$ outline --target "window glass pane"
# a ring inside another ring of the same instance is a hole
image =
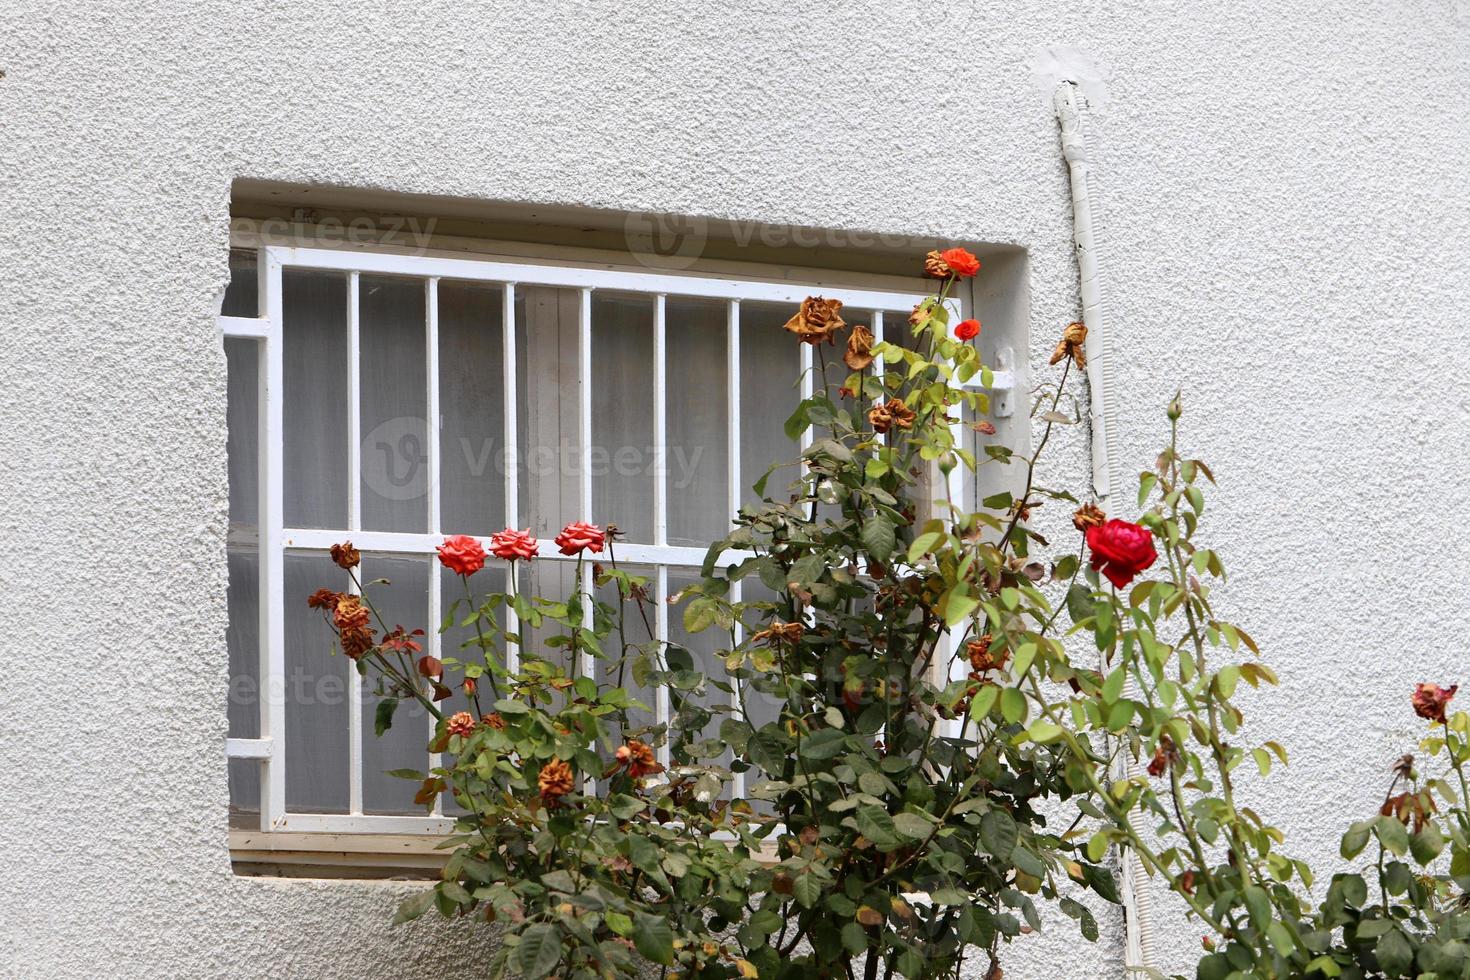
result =
[[[579,498],[578,464],[582,439],[579,429],[577,376],[580,291],[543,287],[517,287],[515,320],[517,357],[519,509],[521,527],[529,526],[539,538],[553,537],[567,522],[584,519]]]
[[[259,643],[259,575],[258,552],[232,546],[228,551],[228,570],[227,607],[228,611],[227,644],[229,658],[230,682],[227,711],[229,738],[260,738],[259,696],[260,692],[259,675],[260,658]]]
[[[729,407],[727,362],[728,304],[723,301],[669,297],[665,309],[667,363],[666,468],[668,510],[668,542],[673,545],[701,546],[721,537],[729,529],[728,458]]]
[[[503,375],[503,291],[501,287],[441,281],[438,288],[438,333],[439,339],[441,528],[447,533],[488,534],[505,526],[505,389]]]
[[[786,464],[770,476],[766,487],[767,495],[778,500],[786,498],[788,485],[800,475],[795,463],[799,453],[798,443],[786,437],[783,426],[800,401],[800,346],[783,327],[795,309],[785,304],[742,303],[740,321],[741,473],[742,504],[749,505],[760,500],[751,488],[772,464]]]
[[[427,376],[424,280],[362,276],[359,282],[360,321],[361,489],[362,527],[369,530],[427,532]]]
[[[288,555],[284,558],[285,636],[284,718],[286,775],[285,800],[287,809],[296,812],[346,813],[348,809],[348,681],[351,662],[335,648],[336,636],[319,611],[308,607],[305,598],[319,589],[347,590],[349,577],[324,554]]]
[[[282,273],[283,311],[284,520],[287,527],[318,528],[345,528],[347,524],[348,434],[348,380],[346,315],[346,277],[340,273],[325,273],[287,268]]]
[[[386,775],[389,770],[406,768],[424,772],[429,764],[428,744],[432,730],[429,712],[416,700],[403,700],[397,705],[390,730],[376,736],[374,725],[379,700],[376,679],[371,675],[363,679],[362,718],[362,777],[363,813],[421,815],[424,807],[413,802],[418,785],[409,780]],[[429,560],[418,558],[390,558],[377,555],[364,556],[361,573],[365,582],[387,578],[390,583],[369,587],[369,597],[389,630],[401,624],[406,630],[427,629]]]
[[[254,318],[259,316],[258,301],[257,250],[232,248],[229,252],[229,281],[222,300],[221,314],[227,316]]]
[[[702,692],[690,692],[690,699],[704,708],[702,712],[695,708],[692,718],[706,712],[709,718],[696,730],[673,733],[696,742],[704,740],[718,743],[721,723],[730,716],[734,695],[727,689],[730,685],[725,673],[723,658],[729,647],[729,634],[713,627],[696,634],[689,634],[684,628],[681,610],[676,607],[669,616],[669,641],[671,646],[686,649],[693,658],[693,669],[706,675],[705,688]],[[672,568],[668,575],[668,587],[671,595],[701,580],[699,576],[692,571]],[[728,768],[733,757],[727,749],[712,755],[701,755],[696,764]],[[678,702],[671,690],[671,726],[680,727]],[[728,781],[722,795],[727,798],[731,795]]]
[[[259,344],[253,340],[226,337],[224,343],[227,365],[227,448],[229,491],[229,515],[231,530],[253,533],[258,511],[258,394]]]
[[[489,594],[506,592],[507,566],[491,562],[469,579],[470,598],[466,598],[465,582],[460,576],[435,562],[441,582],[441,603],[446,617],[453,609],[453,625],[440,636],[440,657],[447,663],[453,659],[463,663],[486,663],[475,627],[459,625],[471,607],[481,605]],[[463,674],[459,667],[445,670],[454,685],[452,697],[440,703],[440,709],[447,716],[462,711],[469,711],[477,718],[482,716],[475,708],[474,701],[465,694],[462,686]],[[486,715],[493,711],[496,698],[488,680],[482,676],[479,680],[478,701],[480,707]],[[465,812],[465,808],[449,797],[440,797],[444,814],[455,815]],[[496,663],[504,664],[504,649],[497,645],[490,655]],[[505,607],[501,607],[494,612],[503,627],[505,623]],[[453,765],[453,755],[445,754],[441,763],[447,767]],[[493,635],[487,628],[485,634],[487,641]],[[501,694],[505,696],[506,688],[502,683]]]
[[[592,296],[592,444],[591,459],[593,510],[586,518],[600,524],[615,523],[631,542],[653,543],[653,504],[655,485],[653,414],[654,410],[654,298],[649,296],[596,292]]]
[[[254,759],[230,758],[228,762],[228,781],[230,792],[230,827],[237,828],[259,830],[260,826],[259,810],[261,761]]]
[[[651,686],[638,684],[636,677],[643,672],[635,668],[640,657],[652,665],[657,664],[651,655],[651,642],[654,638],[658,599],[656,593],[656,569],[650,566],[619,566],[623,572],[647,579],[641,614],[638,600],[630,595],[622,604],[622,629],[618,629],[616,614],[612,633],[603,644],[608,659],[597,661],[598,681],[610,688],[621,686],[647,710],[636,709],[629,711],[627,733],[619,732],[617,738],[648,737],[644,730],[655,723],[655,692]],[[608,581],[595,589],[598,599],[616,610],[620,607],[617,582]],[[627,647],[620,651],[619,644],[625,639]],[[617,728],[617,721],[609,719],[609,725]]]

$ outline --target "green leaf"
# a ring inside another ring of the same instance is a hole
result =
[[[1001,701],[1002,715],[1006,722],[1010,724],[1017,724],[1027,716],[1027,703],[1024,695],[1018,688],[1008,687],[1003,689],[1000,697]]]
[[[1043,719],[1037,719],[1027,728],[1027,734],[1032,741],[1044,744],[1058,739],[1062,733],[1061,727],[1051,721]]]
[[[823,728],[802,739],[800,746],[800,755],[804,758],[815,760],[829,759],[841,753],[846,747],[847,736],[842,730],[833,728]]]
[[[634,935],[635,946],[639,953],[652,962],[672,967],[674,961],[672,928],[665,917],[638,912],[636,916],[636,931]]]
[[[398,703],[397,699],[385,698],[378,702],[375,712],[374,728],[376,736],[381,736],[391,728],[394,714]]]
[[[391,923],[397,925],[417,918],[424,914],[432,904],[435,896],[433,888],[426,888],[420,892],[408,898],[401,903]]]
[[[893,818],[883,807],[873,805],[860,808],[855,815],[855,823],[860,834],[879,846],[892,845],[899,843],[898,833]]]
[[[1436,858],[1443,849],[1446,843],[1443,837],[1433,824],[1429,824],[1420,832],[1412,836],[1410,840],[1410,849],[1416,861],[1423,865],[1427,865]]]
[[[1094,607],[1091,590],[1085,585],[1081,583],[1074,583],[1068,590],[1065,602],[1068,613],[1073,623],[1077,623],[1092,616],[1094,611]]]
[[[992,809],[984,814],[981,821],[980,832],[981,843],[988,852],[1004,861],[1009,861],[1017,841],[1018,829],[1015,821],[1008,812],[1000,809]]]
[[[1097,831],[1089,840],[1086,847],[1086,855],[1089,860],[1095,862],[1101,861],[1107,852],[1111,842],[1105,833]]]
[[[890,519],[880,514],[868,518],[862,527],[861,538],[864,549],[871,557],[880,562],[885,562],[892,554],[896,545],[896,530]]]
[[[1388,976],[1400,976],[1407,972],[1413,960],[1414,951],[1403,933],[1397,929],[1393,929],[1382,936],[1378,941],[1374,950],[1380,969]]]
[[[1363,851],[1370,839],[1372,831],[1372,823],[1365,821],[1353,823],[1342,837],[1340,848],[1340,854],[1345,859],[1351,860]]]
[[[793,884],[793,894],[797,901],[804,907],[810,909],[816,907],[821,898],[824,887],[824,883],[817,875],[810,873],[798,875]]]
[[[1265,890],[1259,886],[1252,885],[1244,889],[1243,897],[1249,916],[1251,924],[1256,930],[1264,932],[1272,920],[1272,909],[1269,897]]]
[[[1396,855],[1401,856],[1407,852],[1409,845],[1409,835],[1404,825],[1395,818],[1387,815],[1382,815],[1374,819],[1374,830],[1385,849]]]
[[[928,837],[936,825],[928,819],[912,812],[904,811],[893,816],[893,825],[899,834],[912,840],[922,840]]]
[[[549,924],[538,924],[530,927],[521,934],[516,954],[516,960],[521,972],[527,980],[536,980],[551,973],[561,960],[561,940],[559,930]]]
[[[631,918],[625,914],[614,910],[608,910],[604,915],[604,919],[608,926],[617,934],[626,938],[634,934],[634,927]]]

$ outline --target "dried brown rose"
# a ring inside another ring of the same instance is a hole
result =
[[[868,368],[874,361],[872,346],[875,338],[872,332],[866,327],[862,325],[854,325],[849,336],[847,347],[843,357],[844,362],[851,371],[862,371]]]
[[[1087,328],[1083,322],[1072,322],[1065,328],[1062,339],[1058,343],[1048,363],[1054,365],[1070,356],[1076,363],[1079,368],[1085,368],[1087,361],[1084,346],[1085,339],[1087,335]]]
[[[1156,778],[1162,776],[1178,759],[1178,754],[1171,738],[1166,734],[1161,736],[1155,753],[1147,768],[1149,775]]]
[[[374,647],[374,631],[366,626],[360,626],[342,629],[339,634],[340,641],[344,654],[351,659],[357,660]]]
[[[574,783],[573,773],[567,762],[559,759],[554,759],[542,767],[538,776],[538,785],[542,799],[549,805],[556,805],[561,798],[572,791]]]
[[[460,711],[453,715],[447,720],[446,729],[449,734],[467,737],[473,733],[477,726],[473,716],[467,711]]]
[[[338,544],[333,544],[330,549],[331,558],[341,569],[348,570],[360,564],[361,557],[359,552],[349,541]]]
[[[901,399],[893,398],[887,402],[871,409],[868,414],[868,420],[877,433],[886,433],[895,427],[906,430],[911,429],[916,417],[915,413],[905,405]]]
[[[992,635],[987,633],[966,644],[966,653],[973,670],[980,673],[991,670],[1002,669],[1008,660],[1009,651],[1005,649],[993,654],[989,651],[993,641]]]
[[[339,595],[333,611],[333,623],[339,631],[363,628],[370,624],[370,611],[363,606],[358,596],[349,594]]]
[[[1101,526],[1106,523],[1106,515],[1102,510],[1092,503],[1086,503],[1075,511],[1073,517],[1073,523],[1077,530],[1085,533],[1088,528]]]
[[[324,588],[318,590],[307,599],[308,607],[334,610],[341,597],[339,593]]]
[[[627,769],[629,775],[635,779],[663,771],[663,766],[657,761],[652,748],[645,743],[635,739],[618,748],[616,755],[619,764]]]
[[[481,723],[485,726],[497,730],[505,730],[506,723],[502,715],[498,712],[494,712],[483,717]]]
[[[785,325],[785,329],[793,333],[804,343],[815,344],[831,340],[836,332],[846,325],[838,313],[843,304],[840,300],[818,297],[804,298],[797,313],[791,317]]]
[[[993,423],[987,420],[980,420],[971,425],[972,430],[985,435],[995,435],[997,430]]]
[[[785,623],[774,621],[770,627],[759,631],[752,636],[752,643],[758,645],[772,641],[780,642],[790,645],[799,642],[804,632],[804,626],[800,623]]]
[[[926,254],[924,262],[924,275],[931,278],[942,279],[948,278],[953,272],[939,250],[931,250]]]
[[[1428,683],[1419,683],[1411,699],[1416,714],[1421,717],[1442,724],[1446,723],[1446,707],[1457,691],[1458,685],[1442,688],[1437,685]]]

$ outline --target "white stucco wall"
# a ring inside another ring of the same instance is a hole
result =
[[[1252,791],[1302,854],[1330,856],[1344,815],[1365,812],[1416,727],[1402,700],[1418,679],[1470,680],[1462,648],[1470,498],[1463,474],[1470,429],[1465,320],[1470,291],[1470,134],[1461,105],[1470,92],[1470,12],[1462,0],[1379,3],[861,3],[841,11],[786,0],[732,4],[385,2],[32,2],[0,10],[0,781],[0,976],[475,976],[486,938],[431,922],[390,931],[391,885],[235,879],[225,849],[224,362],[211,306],[224,280],[230,184],[241,177],[1020,243],[1031,251],[1033,356],[1077,310],[1068,200],[1052,114],[1032,86],[1030,63],[1043,44],[1077,44],[1109,65],[1111,105],[1099,132],[1097,197],[1126,470],[1137,470],[1159,446],[1162,406],[1176,383],[1186,387],[1190,436],[1224,483],[1212,530],[1234,573],[1226,607],[1255,634],[1286,686],[1253,702],[1255,725],[1292,749],[1293,773]],[[1091,947],[1064,925],[1018,945],[1007,977],[1115,977],[1121,961],[1116,923]],[[1198,929],[1171,918],[1160,927],[1177,966],[1198,946]],[[1078,444],[1048,474],[1059,483],[1086,473]]]

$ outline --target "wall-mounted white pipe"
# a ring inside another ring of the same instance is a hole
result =
[[[1088,184],[1088,154],[1085,98],[1074,81],[1061,81],[1052,96],[1060,127],[1063,153],[1069,167],[1074,223],[1074,245],[1078,263],[1084,323],[1088,329],[1085,344],[1089,390],[1093,486],[1105,509],[1114,489],[1121,486],[1115,454],[1109,452],[1109,434],[1116,431],[1113,393]],[[1120,848],[1121,889],[1125,919],[1125,969],[1129,976],[1159,976],[1152,967],[1157,956],[1148,880],[1141,861],[1130,849]],[[1129,779],[1138,774],[1138,764],[1122,746],[1117,744],[1114,778]],[[1135,831],[1146,832],[1142,814],[1135,810],[1131,816]],[[1136,697],[1136,687],[1130,684],[1129,693]]]

